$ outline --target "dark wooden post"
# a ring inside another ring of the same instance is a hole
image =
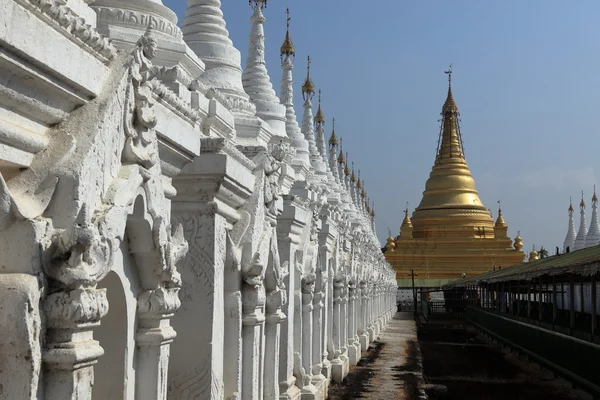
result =
[[[596,333],[597,319],[597,291],[596,274],[591,277],[591,322],[592,326],[591,331],[591,339],[594,343],[594,337]]]
[[[570,320],[569,331],[571,335],[573,332],[574,327],[575,323],[575,299],[574,286],[575,288],[574,278],[571,274],[569,277],[569,298]]]
[[[581,281],[580,282],[580,312],[583,313],[585,312],[584,292],[584,282],[582,278],[580,276]]]
[[[526,282],[527,286],[527,318],[530,319],[531,317],[531,284],[530,282]]]
[[[516,290],[517,296],[517,316],[520,316],[521,314],[521,284],[519,283],[517,283],[517,292]]]
[[[411,270],[411,272],[409,275],[412,279],[413,302],[414,304],[414,316],[416,317],[418,312],[417,311],[417,294],[415,286],[415,279],[414,281],[415,276],[418,276],[418,274],[415,274],[414,270]]]
[[[542,306],[543,308],[542,294],[543,296],[543,287],[542,280],[541,276],[538,280],[538,289],[539,293],[538,304],[538,325],[540,325],[543,319]]]
[[[552,294],[552,324],[553,330],[555,329],[555,325],[557,310],[557,298],[556,293],[557,287],[556,282],[556,278],[557,277],[553,276],[552,283],[553,283]]]

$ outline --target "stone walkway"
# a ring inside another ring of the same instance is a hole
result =
[[[422,383],[422,366],[415,321],[411,312],[402,312],[396,314],[385,330],[381,332],[379,339],[374,342],[356,367],[351,368],[350,372],[342,384],[333,384],[329,391],[329,400],[367,399],[376,400],[416,400],[427,399],[421,389]]]

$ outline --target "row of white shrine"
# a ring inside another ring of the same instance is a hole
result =
[[[0,399],[96,400],[131,399],[324,399],[331,381],[342,381],[395,312],[396,275],[384,259],[375,233],[374,214],[361,181],[351,171],[334,133],[326,145],[322,110],[312,117],[314,86],[309,76],[302,87],[305,101],[302,128],[298,124],[294,108],[292,75],[294,50],[289,33],[281,49],[283,75],[280,98],[275,95],[264,61],[264,0],[254,2],[247,64],[241,69],[240,54],[227,35],[220,0],[190,0],[181,30],[174,13],[158,0],[7,0],[0,2]]]

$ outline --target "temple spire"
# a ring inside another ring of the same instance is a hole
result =
[[[317,175],[319,175],[322,180],[326,174],[326,168],[316,144],[315,135],[314,117],[312,111],[312,103],[311,101],[315,93],[315,87],[310,76],[311,59],[308,55],[307,62],[307,76],[302,88],[303,97],[305,101],[304,104],[304,110],[302,130],[305,137],[309,145],[309,153],[310,163]]]
[[[452,63],[449,68],[445,73],[448,75],[448,94],[442,109],[442,122],[441,124],[436,163],[441,159],[453,158],[466,164],[460,130],[458,107],[453,97],[452,90]]]
[[[507,225],[503,217],[502,213],[501,204],[500,200],[498,200],[498,216],[495,223],[495,227],[506,227]]]
[[[281,102],[286,108],[286,132],[291,141],[291,145],[296,149],[296,153],[292,162],[294,169],[298,172],[302,171],[306,172],[310,166],[308,143],[303,135],[298,122],[293,101],[294,94],[293,83],[293,75],[292,71],[294,67],[295,51],[291,38],[290,29],[290,25],[291,19],[289,9],[286,9],[286,35],[280,50],[282,71],[281,92]]]
[[[328,166],[327,145],[325,135],[325,117],[321,107],[321,89],[318,92],[318,110],[316,115],[314,119],[316,126],[316,145],[323,164],[324,172],[325,172],[327,181],[331,182],[331,184],[335,184],[335,179],[332,172]]]
[[[281,59],[288,58],[295,58],[295,48],[292,41],[290,31],[290,24],[291,20],[289,8],[286,8],[286,33],[284,41],[280,49]]]
[[[463,152],[460,132],[458,108],[452,94],[452,85],[453,71],[452,66],[445,72],[448,77],[448,94],[442,109],[442,116],[438,142],[438,149],[432,170],[426,183],[421,202],[412,215],[412,221],[415,227],[414,238],[426,237],[431,238],[434,232],[441,237],[485,238],[484,232],[491,232],[494,228],[494,221],[487,207],[484,206],[478,194],[474,180],[468,167]]]
[[[574,208],[570,197],[570,204],[568,210],[569,221],[568,222],[568,230],[563,245],[563,253],[566,253],[568,251],[573,251],[575,242],[576,234],[574,220]]]
[[[267,70],[265,58],[265,44],[264,23],[266,19],[263,14],[263,10],[266,6],[266,0],[252,0],[249,2],[253,10],[253,14],[251,18],[252,25],[249,40],[247,60],[242,76],[242,80],[244,89],[249,96],[251,101],[256,107],[256,115],[268,123],[272,130],[272,134],[275,136],[287,137],[286,132],[286,108],[280,102],[274,90]]]
[[[585,240],[587,233],[586,221],[585,212],[586,205],[584,199],[584,193],[582,190],[581,195],[582,195],[580,205],[580,225],[575,241],[574,246],[574,250],[581,249],[585,247]]]
[[[586,237],[585,247],[595,246],[600,244],[600,224],[598,218],[598,199],[596,195],[596,187],[594,184],[594,192],[592,198],[592,214],[590,227]]]
[[[249,97],[244,90],[242,80],[241,56],[239,51],[234,47],[229,35],[221,7],[221,0],[189,0],[182,24],[183,39],[189,46],[205,63],[206,69],[200,78],[201,81],[223,93],[227,97],[233,100],[237,106],[232,109],[235,117],[253,117],[255,113],[254,105],[249,101]]]

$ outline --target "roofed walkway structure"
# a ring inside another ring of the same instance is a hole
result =
[[[465,301],[465,318],[489,334],[517,349],[562,375],[596,396],[600,396],[600,376],[597,372],[597,361],[600,357],[600,339],[598,317],[600,302],[598,295],[600,272],[600,245],[576,251],[533,261],[471,277],[456,280],[444,288],[446,297],[469,299]]]

